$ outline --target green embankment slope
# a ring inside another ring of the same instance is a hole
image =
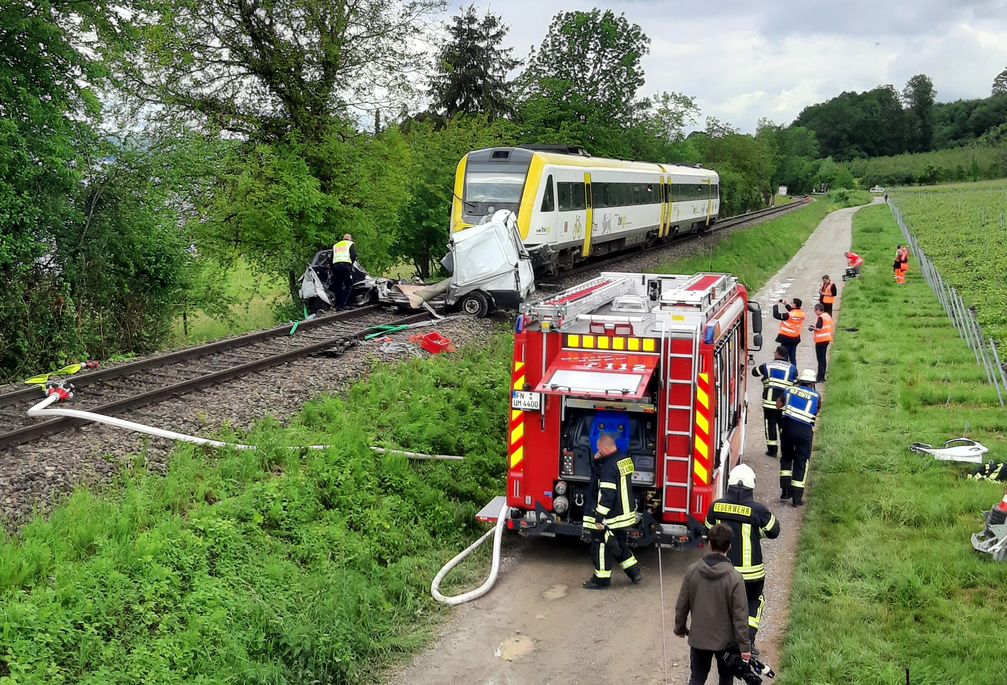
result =
[[[894,285],[889,268],[893,249],[903,239],[886,206],[861,209],[854,219],[854,249],[867,260],[862,279],[850,283],[844,292],[840,325],[810,472],[812,486],[794,582],[791,619],[781,670],[781,685],[902,683],[909,666],[914,685],[993,684],[1007,681],[1002,652],[997,646],[1007,610],[1006,568],[973,554],[968,536],[981,527],[978,512],[1001,499],[1003,486],[961,479],[966,469],[908,453],[910,442],[941,443],[965,432],[990,447],[992,456],[1007,459],[1006,418],[974,358],[915,269],[904,288]]]

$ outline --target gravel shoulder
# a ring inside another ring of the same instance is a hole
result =
[[[390,675],[388,682],[418,684],[464,682],[490,685],[606,681],[649,684],[686,681],[688,672],[688,645],[671,634],[675,600],[685,568],[703,555],[701,551],[675,552],[648,549],[639,554],[645,581],[636,587],[620,576],[607,592],[585,592],[579,585],[592,574],[586,547],[575,542],[537,539],[516,541],[511,547],[496,587],[486,597],[459,608],[443,626],[433,646]],[[749,385],[749,428],[746,438],[746,458],[758,476],[757,498],[774,510],[783,527],[782,537],[764,546],[769,574],[766,591],[767,605],[759,642],[767,661],[777,664],[788,617],[788,599],[803,511],[777,501],[778,462],[765,456],[765,442],[761,427],[761,385],[756,382]],[[768,312],[777,298],[798,296],[813,303],[822,274],[828,273],[839,279],[845,267],[844,251],[849,249],[854,208],[835,211],[824,219],[808,241],[753,299],[762,303],[767,314],[764,350],[754,356],[757,364],[771,356],[776,328]],[[814,348],[807,340],[799,349],[799,366],[814,368]],[[808,499],[814,498],[814,468],[812,459]],[[619,269],[646,269],[640,262],[619,264]],[[627,632],[633,637],[612,640],[613,631]],[[709,245],[682,244],[683,249],[709,249]]]

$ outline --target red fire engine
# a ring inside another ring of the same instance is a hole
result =
[[[728,471],[741,460],[744,445],[748,348],[761,346],[761,311],[733,276],[722,274],[671,275],[630,273],[604,273],[599,277],[536,303],[523,306],[516,327],[509,434],[507,504],[509,508],[507,528],[528,534],[579,534],[596,442],[602,432],[616,434],[619,449],[634,460],[633,493],[640,518],[630,537],[638,545],[652,544],[660,537],[662,545],[685,546],[700,539],[708,505],[726,491]],[[502,496],[484,510],[483,520],[494,519],[504,503]]]

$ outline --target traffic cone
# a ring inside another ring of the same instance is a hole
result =
[[[988,525],[1001,525],[1007,522],[1007,493],[1005,493],[1003,499],[991,509],[988,519]]]

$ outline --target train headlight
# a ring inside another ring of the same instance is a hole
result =
[[[554,499],[553,505],[555,513],[559,514],[563,514],[569,510],[569,501],[567,497],[563,496],[559,496]]]
[[[555,494],[560,495],[566,495],[568,488],[567,482],[560,480],[554,484],[554,490]]]

